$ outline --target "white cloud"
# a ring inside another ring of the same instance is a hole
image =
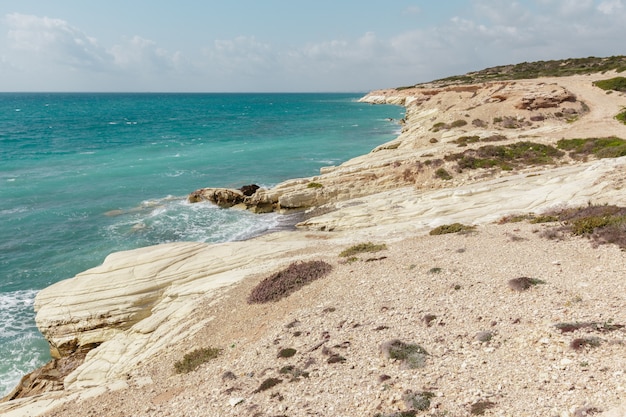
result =
[[[121,44],[113,46],[110,50],[115,65],[121,69],[135,71],[153,71],[157,72],[174,70],[179,67],[184,60],[181,53],[171,53],[164,49],[159,47],[155,42],[138,36],[134,36]]]
[[[609,0],[607,1],[601,1],[597,8],[600,12],[607,15],[618,14],[623,14],[626,8],[622,0]]]
[[[6,20],[9,30],[7,35],[10,47],[16,50],[33,53],[44,59],[50,59],[57,63],[78,68],[84,68],[99,69],[110,59],[105,49],[100,46],[96,40],[70,25],[65,20],[14,13],[7,15]]]

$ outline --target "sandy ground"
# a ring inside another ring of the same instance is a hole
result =
[[[407,408],[402,396],[408,391],[433,393],[424,415],[471,416],[472,405],[482,402],[493,405],[483,415],[514,416],[582,416],[583,411],[608,410],[619,405],[626,396],[626,335],[623,328],[611,332],[588,328],[563,334],[554,326],[559,323],[584,322],[626,324],[625,254],[614,246],[596,247],[583,237],[555,241],[540,237],[542,231],[557,225],[487,224],[466,235],[417,236],[388,244],[388,250],[360,256],[357,262],[343,263],[334,247],[318,259],[333,264],[333,272],[278,303],[251,306],[245,302],[250,290],[262,277],[252,277],[236,285],[216,304],[207,299],[206,308],[197,312],[199,317],[215,317],[203,332],[129,376],[129,389],[110,392],[90,400],[64,405],[49,416],[303,416],[361,416],[388,415]],[[428,353],[423,369],[406,369],[397,361],[384,358],[379,346],[394,339],[422,346]],[[174,363],[196,347],[217,347],[223,349],[223,355],[187,374],[175,374]],[[529,276],[545,282],[521,293],[509,288],[509,279]],[[570,346],[574,339],[597,337],[601,345],[577,350]],[[279,378],[282,382],[267,391],[255,392],[267,378]],[[309,375],[296,377],[280,372],[288,365]],[[293,358],[278,358],[278,352],[285,348],[297,349]],[[481,343],[476,335],[489,331],[492,339]],[[346,360],[328,364],[332,355],[339,355]]]

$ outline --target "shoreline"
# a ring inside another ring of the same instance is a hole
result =
[[[42,294],[50,301],[66,294],[66,302],[77,295],[67,296],[70,287],[74,292],[78,282],[91,292],[95,291],[89,276],[98,277],[107,272],[115,280],[102,287],[111,307],[120,308],[120,293],[128,292],[129,287],[120,284],[129,280],[123,271],[132,271],[132,279],[138,279],[137,266],[146,266],[145,277],[151,279],[163,272],[160,298],[148,302],[151,314],[130,325],[131,334],[127,331],[110,331],[111,338],[89,354],[90,365],[73,374],[66,382],[67,398],[89,404],[88,396],[109,391],[108,397],[142,388],[140,381],[146,381],[146,386],[163,386],[154,373],[150,374],[149,382],[139,362],[152,362],[157,351],[168,352],[184,340],[199,337],[201,329],[211,325],[215,318],[197,319],[191,304],[222,305],[240,288],[250,287],[250,281],[291,261],[328,256],[351,243],[368,240],[383,240],[399,247],[413,239],[428,241],[423,232],[439,223],[455,220],[486,225],[507,211],[521,211],[522,207],[534,209],[545,209],[551,204],[583,201],[590,196],[596,196],[596,202],[624,200],[620,176],[615,170],[626,163],[624,158],[610,162],[571,163],[560,168],[530,169],[524,173],[512,175],[496,175],[492,178],[474,178],[472,173],[464,173],[448,183],[428,177],[432,172],[411,172],[408,182],[406,172],[414,167],[416,161],[450,151],[451,132],[439,132],[437,142],[431,142],[434,134],[424,129],[425,121],[433,117],[428,100],[413,107],[407,98],[420,95],[420,91],[389,92],[386,100],[404,103],[407,109],[407,124],[398,138],[380,146],[369,154],[348,161],[340,166],[323,169],[321,175],[305,180],[286,181],[263,195],[270,199],[275,197],[278,204],[308,201],[327,213],[300,222],[297,231],[283,231],[232,244],[202,245],[187,244],[148,248],[110,255],[102,266],[78,275],[76,282],[50,287]],[[606,125],[608,118],[594,106],[601,96],[594,91],[579,90],[585,92],[585,103],[591,104],[591,115],[583,115],[580,121],[568,125],[557,119],[529,131],[547,142],[563,135],[597,130],[594,115],[602,116]],[[102,324],[115,322],[108,309],[98,314],[91,309],[103,307],[97,297],[88,298],[76,299],[76,321],[70,325],[80,328],[88,325],[96,329],[103,329]],[[151,350],[152,356],[145,356],[123,370],[110,366],[97,368],[97,362],[121,362],[125,356],[115,356],[120,347],[126,355]],[[524,86],[555,81],[571,90],[579,79],[586,83],[589,78],[581,77],[512,84]],[[82,331],[70,335],[69,339],[84,345],[97,338]],[[361,263],[354,266],[365,274],[384,274],[374,261],[371,266]],[[315,290],[307,290],[295,298],[302,301],[305,293],[312,299],[309,309],[314,309],[317,297],[309,291],[324,292],[320,283]],[[55,324],[53,310],[43,315],[52,332],[60,329]],[[279,406],[257,394],[253,400],[273,410]],[[173,337],[170,344],[149,345],[150,338]],[[523,226],[524,238],[536,245],[540,242],[532,236],[531,227]],[[456,246],[469,237],[448,237],[449,245]],[[63,406],[62,393],[53,394],[57,405]],[[309,189],[306,184],[320,181],[321,189]],[[135,291],[134,295],[143,294],[139,299],[148,300],[154,295]],[[426,312],[419,310],[411,316],[415,322]],[[507,210],[498,203],[503,199],[513,204]],[[611,123],[610,128],[623,133],[626,128]],[[484,226],[489,237],[494,238],[493,226]],[[226,407],[222,410],[227,416],[239,409]],[[142,343],[133,353],[123,349]],[[572,198],[582,189],[589,193],[578,196],[579,200]],[[574,244],[584,248],[587,242],[575,240]],[[377,392],[378,388],[367,389],[364,396]],[[466,393],[469,399],[462,403],[468,404],[477,399]],[[182,377],[174,377],[178,384],[186,385]],[[92,320],[99,314],[104,315],[98,324]],[[371,367],[384,367],[384,362],[374,362]],[[390,407],[399,408],[401,402],[398,398]],[[618,252],[617,261],[624,262],[623,252]],[[206,293],[219,294],[217,298],[208,298]],[[243,343],[250,348],[254,345],[250,339]],[[263,339],[263,330],[257,330],[257,336]],[[88,312],[91,316],[81,317],[81,311]],[[350,300],[336,301],[350,306]],[[239,307],[247,311],[256,311],[251,307]],[[228,356],[231,361],[237,357],[234,352]],[[159,248],[164,250],[159,256],[154,252]],[[121,375],[131,375],[130,380],[124,380]],[[524,201],[521,195],[536,199]],[[192,332],[180,332],[184,328],[191,328]],[[451,91],[442,90],[439,94],[443,96]],[[284,301],[294,309],[293,301]],[[624,98],[612,97],[614,103]],[[336,268],[346,268],[335,261]],[[331,402],[325,395],[322,403]],[[507,228],[509,234],[519,232]],[[396,388],[407,385],[397,382]],[[269,313],[265,307],[257,310]],[[129,309],[119,313],[129,315]],[[249,355],[247,350],[237,354]],[[429,275],[423,270],[422,278]],[[474,111],[479,118],[480,109]],[[215,368],[210,374],[219,373]],[[430,257],[437,258],[436,251]],[[466,128],[465,134],[473,133]],[[146,416],[152,411],[144,410]],[[460,92],[452,91],[456,97]],[[269,322],[265,326],[276,326]],[[40,299],[41,306],[47,305]],[[84,308],[90,302],[92,307]],[[48,411],[53,403],[48,403]]]

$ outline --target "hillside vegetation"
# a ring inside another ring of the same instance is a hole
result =
[[[599,73],[614,70],[619,73],[626,71],[626,56],[616,56],[600,58],[596,57],[578,58],[557,60],[530,62],[492,67],[462,75],[457,75],[436,80],[429,84],[435,84],[442,86],[460,84],[470,84],[498,80],[507,80],[530,79],[541,77],[558,77],[585,74]]]

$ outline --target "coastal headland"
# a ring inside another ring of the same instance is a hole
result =
[[[318,176],[289,180],[270,189],[236,190],[208,188],[191,192],[190,201],[209,200],[231,209],[303,213],[296,230],[273,233],[247,241],[218,244],[178,242],[111,254],[101,265],[40,291],[35,303],[37,325],[50,344],[53,362],[25,377],[0,407],[0,414],[11,416],[153,416],[322,415],[326,416],[475,415],[540,416],[626,415],[626,236],[626,212],[626,124],[619,118],[626,106],[625,91],[601,88],[596,83],[625,76],[615,70],[530,79],[452,80],[369,92],[361,101],[402,105],[407,110],[399,137],[339,166],[323,168]],[[293,264],[321,260],[333,270],[284,298],[269,303],[250,303],[250,292],[261,282]],[[595,210],[583,225],[618,217],[615,234],[577,233],[575,210]],[[215,357],[187,371],[180,370],[184,355],[211,348]],[[340,256],[343,251],[359,246],[377,250]],[[407,348],[420,359],[413,365],[397,347]]]

